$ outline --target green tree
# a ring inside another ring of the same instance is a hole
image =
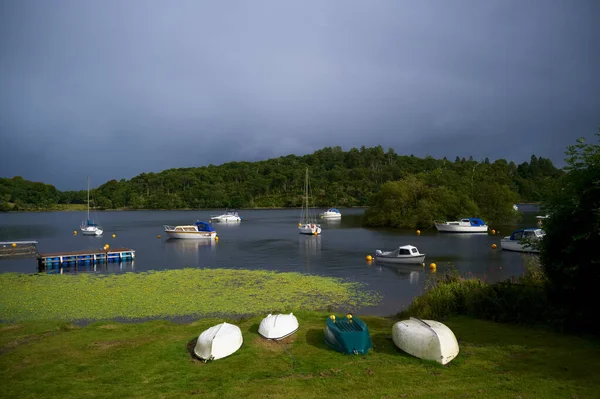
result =
[[[549,296],[551,301],[560,312],[558,316],[569,327],[600,333],[598,319],[600,312],[597,302],[598,283],[600,279],[600,257],[597,252],[600,245],[600,144],[587,144],[580,138],[575,145],[569,146],[566,152],[567,173],[559,179],[553,194],[545,201],[542,209],[551,216],[544,224],[546,234],[541,244],[541,260],[549,282]],[[600,137],[600,128],[596,137]]]

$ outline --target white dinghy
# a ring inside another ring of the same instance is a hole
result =
[[[234,325],[225,322],[214,326],[201,333],[194,348],[194,352],[197,357],[205,361],[220,359],[228,356],[237,351],[241,346],[243,342],[243,338],[240,328]]]
[[[280,314],[274,315],[270,314],[262,320],[259,326],[258,332],[263,338],[276,340],[280,340],[293,334],[298,330],[299,326],[297,318],[291,313],[289,314]]]
[[[435,361],[444,365],[448,363],[458,355],[459,351],[459,347],[455,336],[451,330],[445,325],[439,322],[431,320],[423,320],[411,317],[409,320],[405,320],[395,323],[392,329],[392,338],[395,345],[400,349],[414,356],[422,359]]]

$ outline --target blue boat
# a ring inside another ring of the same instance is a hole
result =
[[[366,354],[371,347],[372,349],[372,343],[367,325],[360,319],[349,314],[344,317],[337,319],[335,315],[331,315],[327,318],[324,333],[325,343],[334,349],[345,354]]]

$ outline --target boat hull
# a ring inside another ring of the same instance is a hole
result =
[[[240,328],[234,325],[226,323],[221,323],[210,328],[201,333],[197,340],[194,350],[195,355],[202,360],[207,361],[220,359],[228,356],[236,352],[241,346],[243,342],[243,338]]]
[[[214,240],[216,236],[216,232],[177,232],[165,230],[164,232],[169,238],[180,239],[186,239],[207,240]]]
[[[334,349],[345,354],[366,354],[372,347],[372,342],[370,337],[368,328],[363,321],[355,317],[351,319],[343,318],[333,320],[327,317],[324,333],[324,337],[325,343]]]
[[[541,252],[539,250],[535,249],[528,245],[523,244],[518,240],[510,240],[510,237],[506,237],[501,240],[501,249],[509,251],[518,252],[537,253]]]
[[[332,213],[330,214],[321,214],[320,217],[324,219],[339,219],[343,216],[339,213]]]
[[[298,330],[299,326],[297,318],[291,313],[289,314],[280,314],[274,315],[270,314],[262,320],[259,326],[258,333],[261,336],[266,339],[279,340],[283,339],[293,334]]]
[[[397,322],[392,328],[392,339],[395,345],[400,349],[409,354],[422,359],[435,361],[443,365],[448,363],[458,355],[459,351],[458,343],[454,334],[448,327],[439,322],[431,320],[422,320],[410,317],[410,319]]]
[[[315,235],[321,234],[321,230],[322,231],[320,226],[316,224],[304,224],[300,226],[299,225],[298,230],[300,234]]]
[[[83,235],[90,236],[99,236],[103,234],[103,230],[98,228],[89,229],[87,228],[81,228],[81,232]]]
[[[455,225],[439,224],[435,224],[436,229],[440,232],[457,233],[488,233],[488,225],[482,226],[465,226]]]
[[[210,219],[212,222],[223,223],[234,223],[241,222],[241,218],[239,217],[214,217]]]
[[[391,257],[385,256],[375,255],[374,259],[377,262],[391,263],[398,264],[419,264],[419,265],[423,263],[425,259],[425,254],[414,256],[410,255],[390,256]]]

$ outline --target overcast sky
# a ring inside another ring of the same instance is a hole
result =
[[[521,163],[535,153],[563,166],[564,149],[579,136],[593,137],[600,122],[600,0],[477,1],[325,0],[282,1],[120,0],[5,0],[0,2],[0,177],[18,176],[55,185],[59,190],[84,189],[89,174],[93,188],[111,179],[130,178],[144,172],[245,160],[254,161],[290,154],[303,155],[327,146],[340,146],[345,150],[362,145],[392,147],[400,154],[441,157],[503,158]]]

